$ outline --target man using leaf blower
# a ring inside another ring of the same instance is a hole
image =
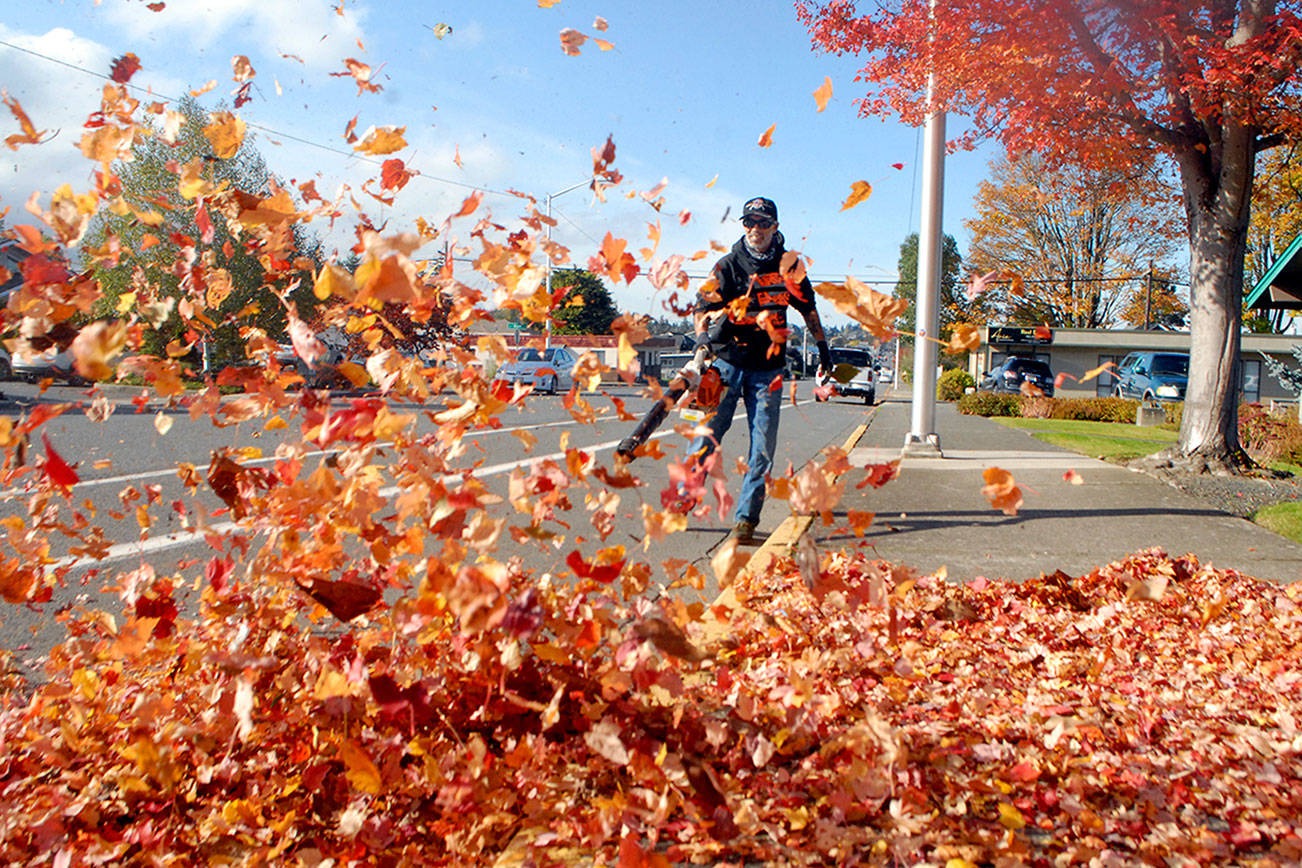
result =
[[[697,437],[690,447],[691,460],[704,461],[717,447],[730,427],[739,400],[745,402],[749,431],[747,469],[734,513],[735,526],[730,536],[741,544],[753,544],[777,443],[787,332],[786,310],[789,305],[801,313],[819,352],[818,384],[829,379],[832,368],[829,346],[816,309],[813,289],[795,252],[786,252],[774,201],[758,196],[747,201],[742,210],[743,235],[715,265],[712,284],[708,282],[699,295],[694,315],[697,346],[708,346],[725,390],[708,424],[709,433]]]

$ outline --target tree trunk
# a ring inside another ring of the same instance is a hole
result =
[[[1240,391],[1239,355],[1242,312],[1242,288],[1251,186],[1255,156],[1253,132],[1226,121],[1223,138],[1209,147],[1191,149],[1179,158],[1190,231],[1191,261],[1191,345],[1188,383],[1178,444],[1155,458],[1157,466],[1200,473],[1240,473],[1255,466],[1239,444],[1237,411]]]

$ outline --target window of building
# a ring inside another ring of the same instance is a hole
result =
[[[1242,375],[1241,385],[1242,401],[1246,403],[1257,403],[1260,399],[1260,376],[1261,362],[1257,360],[1242,359]]]

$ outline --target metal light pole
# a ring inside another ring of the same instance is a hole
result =
[[[946,114],[933,108],[927,117],[924,129],[923,177],[921,197],[921,219],[917,267],[916,308],[917,337],[915,344],[911,427],[904,444],[904,454],[941,455],[940,439],[935,427],[937,345],[933,340],[939,333],[939,293],[942,258],[942,217]],[[927,100],[934,105],[935,71],[928,75]]]
[[[551,294],[551,284],[552,262],[551,253],[552,217],[552,203],[553,199],[584,186],[590,186],[592,182],[590,178],[553,193],[548,193],[545,198],[546,204],[546,233],[547,249],[545,253],[546,260],[545,275],[545,286],[549,299]],[[551,318],[549,313],[545,327],[545,348],[550,348],[551,326]]]

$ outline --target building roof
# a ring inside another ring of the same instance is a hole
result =
[[[1302,232],[1290,244],[1246,297],[1245,303],[1248,308],[1261,310],[1282,309],[1302,309]]]

